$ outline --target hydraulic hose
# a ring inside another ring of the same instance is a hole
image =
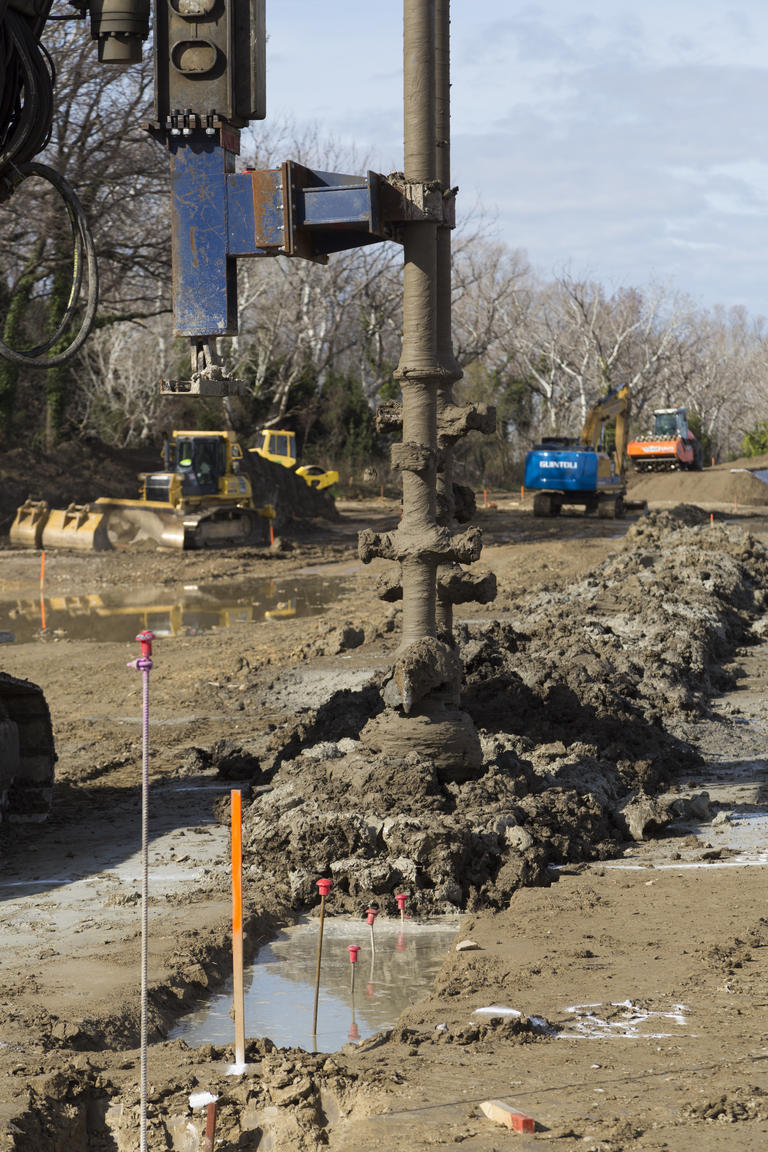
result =
[[[50,6],[46,4],[38,17],[32,20],[8,5],[6,0],[0,7],[0,120],[0,178],[7,180],[10,166],[31,160],[48,142],[52,125],[54,72],[52,62],[39,40]]]
[[[65,204],[69,217],[73,240],[73,267],[72,282],[67,306],[55,332],[45,341],[26,351],[20,352],[10,348],[0,340],[0,356],[18,365],[31,367],[50,368],[66,362],[79,350],[89,335],[98,306],[98,271],[94,244],[84,211],[75,192],[66,180],[47,165],[35,161],[13,167],[18,174],[15,189],[27,176],[36,175],[50,183],[58,192]],[[84,273],[89,284],[84,316],[77,334],[66,349],[51,356],[46,355],[63,336],[70,324],[77,305]]]
[[[69,183],[49,166],[34,161],[33,157],[46,146],[50,138],[53,116],[54,66],[40,39],[51,5],[50,0],[41,0],[38,12],[32,17],[10,6],[7,0],[0,0],[0,199],[6,199],[17,192],[26,177],[36,175],[52,185],[63,200],[69,216],[73,240],[72,285],[64,313],[53,335],[33,348],[21,351],[10,348],[0,340],[0,356],[18,366],[49,368],[63,364],[79,350],[91,330],[98,303],[98,276],[94,245],[82,205]],[[88,286],[84,315],[78,333],[64,350],[48,355],[71,326],[85,276]]]

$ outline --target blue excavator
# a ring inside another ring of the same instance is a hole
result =
[[[533,512],[536,517],[551,517],[559,515],[563,505],[583,506],[586,514],[597,513],[600,517],[616,519],[623,517],[626,505],[625,462],[630,410],[630,390],[628,385],[623,385],[600,398],[588,412],[580,437],[549,437],[538,444],[525,456],[524,489],[533,492]],[[603,447],[606,423],[615,421],[614,444],[611,451]]]

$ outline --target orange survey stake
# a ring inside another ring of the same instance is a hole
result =
[[[231,839],[232,873],[233,923],[233,933],[242,933],[243,923],[242,894],[242,795],[240,790],[231,790]]]

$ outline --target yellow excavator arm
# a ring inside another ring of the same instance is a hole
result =
[[[593,451],[597,446],[601,437],[603,425],[608,419],[616,418],[614,459],[617,474],[623,474],[626,449],[628,440],[628,428],[631,404],[629,384],[609,392],[595,403],[588,413],[580,437],[581,444]]]

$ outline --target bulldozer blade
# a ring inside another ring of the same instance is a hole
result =
[[[18,509],[9,533],[11,543],[16,546],[37,549],[41,549],[43,530],[50,514],[47,502],[28,499]]]
[[[138,543],[153,543],[160,547],[179,550],[233,544],[244,544],[253,533],[257,519],[255,511],[238,506],[215,506],[184,514],[167,504],[141,500],[100,498],[88,505],[71,505],[65,510],[47,510],[47,504],[41,514],[34,508],[21,507],[16,515],[21,527],[16,534],[16,542],[28,547],[63,548],[82,550],[101,550],[126,548]],[[35,532],[31,526],[34,516],[47,517],[43,528]]]
[[[71,504],[64,510],[50,510],[47,520],[42,532],[42,545],[43,549],[54,548],[64,548],[78,550],[108,550],[111,546],[106,534],[103,513],[92,506]]]
[[[96,501],[96,508],[103,512],[106,536],[110,546],[117,548],[127,547],[135,543],[153,542],[159,546],[177,549],[184,549],[184,525],[182,517],[171,507],[146,501],[117,500],[101,499]]]

